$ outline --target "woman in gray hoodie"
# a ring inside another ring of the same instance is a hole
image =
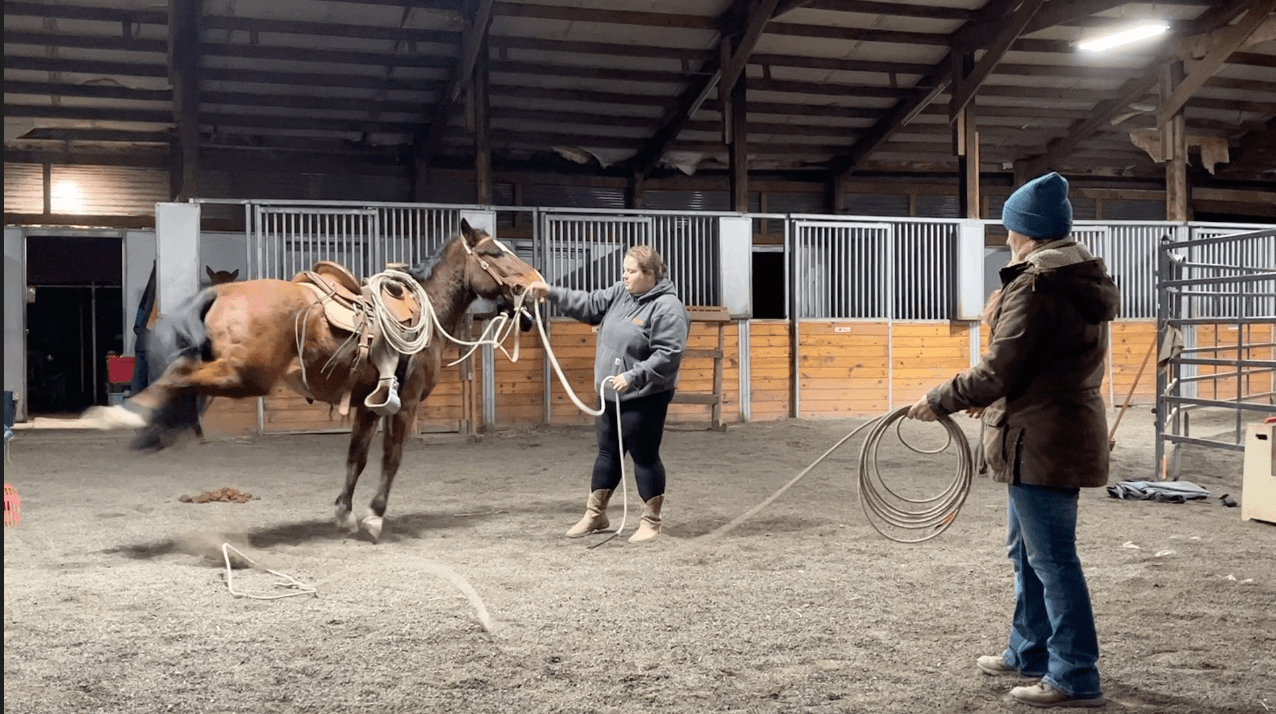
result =
[[[616,401],[619,397],[620,427],[625,451],[633,457],[635,475],[644,507],[640,525],[629,542],[647,541],[659,534],[666,473],[659,453],[668,409],[674,391],[691,321],[658,253],[647,245],[632,247],[625,256],[622,281],[601,290],[583,291],[534,283],[529,288],[535,297],[552,300],[563,314],[592,325],[599,325],[594,372],[594,385],[606,384],[603,391],[604,413],[596,418],[597,453],[585,516],[565,534],[573,538],[605,530],[610,526],[606,511],[610,497],[622,478],[622,454],[618,447]]]

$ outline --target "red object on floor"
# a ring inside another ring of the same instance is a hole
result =
[[[1276,423],[1276,416],[1270,416],[1272,417],[1267,417],[1264,421],[1264,423]]]
[[[3,488],[4,494],[4,527],[16,527],[20,521],[20,498],[15,487],[9,484],[4,484]]]
[[[107,381],[114,384],[127,383],[131,383],[133,375],[135,358],[131,356],[107,356]]]

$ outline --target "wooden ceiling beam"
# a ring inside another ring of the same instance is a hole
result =
[[[878,2],[863,0],[812,0],[805,6],[812,9],[886,16],[968,21],[975,16],[975,11],[959,8],[939,7],[921,4],[914,4],[894,2]]]
[[[168,126],[173,124],[173,112],[169,109],[135,109],[108,107],[81,107],[63,106],[6,104],[4,109],[6,117],[44,119],[59,119],[89,121],[108,121],[112,122],[156,124]]]
[[[661,13],[593,8],[571,7],[524,3],[498,2],[493,5],[497,16],[516,18],[529,18],[577,23],[597,23],[700,30],[717,30],[718,19],[714,17],[685,14]]]
[[[551,48],[555,54],[565,53],[627,57],[643,57],[656,59],[701,60],[705,52],[700,49],[662,46],[643,44],[625,44],[605,42],[557,39],[549,40],[543,38],[505,35],[489,37],[489,45],[500,52],[515,50],[546,52]]]
[[[870,155],[898,129],[919,112],[927,107],[946,87],[951,75],[949,69],[953,63],[954,51],[950,49],[946,56],[918,84],[920,88],[911,96],[900,101],[876,123],[872,130],[858,140],[847,153],[835,157],[829,166],[835,177],[845,177]],[[966,23],[962,28],[970,27],[975,24],[995,21],[1003,17],[1016,0],[992,0],[979,13],[978,17]],[[951,46],[957,46],[956,36],[963,30],[959,30],[946,39]]]
[[[168,67],[163,62],[151,64],[136,62],[124,62],[70,59],[59,57],[6,55],[4,59],[4,69],[9,70],[27,70],[67,74],[82,74],[96,76],[155,77],[167,78],[168,74]]]
[[[1126,81],[1113,97],[1102,101],[1095,105],[1090,116],[1075,123],[1066,135],[1050,141],[1044,153],[1024,160],[1020,170],[1025,176],[1033,177],[1043,173],[1067,155],[1088,137],[1110,125],[1112,119],[1124,112],[1128,112],[1130,104],[1141,100],[1156,87],[1161,78],[1163,62],[1174,58],[1178,50],[1179,41],[1170,41],[1163,44],[1162,49],[1141,75]],[[1197,26],[1213,28],[1219,23],[1227,23],[1246,10],[1251,0],[1239,0],[1229,5],[1211,9],[1198,18]]]
[[[724,51],[725,62],[713,56],[707,60],[703,69],[704,75],[694,80],[677,99],[662,125],[636,156],[632,164],[639,175],[647,176],[653,171],[687,122],[691,120],[716,87],[730,88],[743,73],[748,60],[764,30],[772,20],[779,0],[737,0],[720,19],[719,45]],[[798,4],[788,4],[786,8],[797,8]]]
[[[28,45],[46,47],[143,52],[162,54],[167,52],[167,41],[160,39],[149,39],[120,35],[84,35],[60,33],[13,30],[6,29],[3,33],[4,45]]]
[[[237,69],[217,67],[204,67],[202,73],[205,81],[215,81],[240,84],[328,87],[408,92],[420,92],[433,93],[443,91],[443,81],[395,79],[371,74],[285,72],[280,71]]]
[[[226,43],[206,43],[202,45],[207,56],[329,64],[389,66],[409,68],[451,69],[455,62],[451,56],[424,54],[395,54],[371,52],[363,52],[314,48]]]
[[[137,131],[105,129],[57,127],[34,128],[19,138],[23,140],[36,141],[99,143],[156,144],[167,145],[172,137],[169,131]]]
[[[168,89],[140,89],[116,85],[96,84],[74,84],[62,82],[48,82],[5,80],[3,92],[7,95],[27,95],[47,97],[71,97],[111,99],[133,101],[150,101],[169,102],[172,98],[172,91]]]
[[[204,105],[236,106],[241,107],[264,107],[311,110],[319,112],[335,111],[404,114],[420,116],[422,112],[422,104],[418,102],[404,101],[375,100],[362,98],[283,94],[273,93],[268,94],[245,92],[203,91],[202,101]]]
[[[1266,20],[1276,6],[1276,0],[1253,0],[1245,5],[1245,15],[1235,24],[1230,26],[1218,36],[1208,53],[1161,103],[1157,110],[1157,125],[1163,125],[1180,110],[1187,101],[1227,60],[1229,56],[1245,42],[1258,26]]]
[[[952,89],[949,107],[950,121],[955,121],[962,110],[967,106],[996,67],[1010,47],[1019,37],[1045,0],[1024,0],[1004,23],[1000,32],[988,46],[986,51],[967,75],[954,77],[952,81]]]
[[[53,19],[82,20],[122,23],[164,25],[168,25],[168,14],[166,10],[130,10],[105,7],[79,6],[45,2],[14,2],[6,0],[4,7],[5,16],[17,16]]]
[[[451,108],[464,89],[472,84],[475,66],[480,52],[488,52],[486,40],[493,15],[494,0],[476,0],[467,4],[472,6],[460,42],[461,56],[454,66],[447,88],[435,102],[430,122],[418,135],[416,161],[425,165],[441,144],[443,135],[447,128]],[[493,67],[489,63],[485,70],[490,73]]]
[[[425,43],[458,46],[463,34],[457,31],[422,29],[305,21],[207,15],[203,23],[205,30],[212,30],[305,35],[320,37],[338,37],[381,40],[405,43]]]

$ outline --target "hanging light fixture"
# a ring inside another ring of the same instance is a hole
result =
[[[1098,52],[1164,34],[1169,28],[1168,22],[1150,22],[1126,30],[1085,42],[1080,43],[1076,46],[1083,51]]]

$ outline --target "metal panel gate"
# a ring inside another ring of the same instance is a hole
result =
[[[1177,476],[1179,445],[1188,444],[1243,452],[1245,415],[1276,414],[1273,402],[1276,367],[1276,229],[1238,233],[1193,229],[1190,238],[1175,240],[1168,237],[1161,242],[1157,277],[1158,333],[1163,369],[1158,371],[1157,424],[1157,465],[1163,478]],[[1231,428],[1220,434],[1191,434],[1191,413],[1199,409],[1220,413]]]

